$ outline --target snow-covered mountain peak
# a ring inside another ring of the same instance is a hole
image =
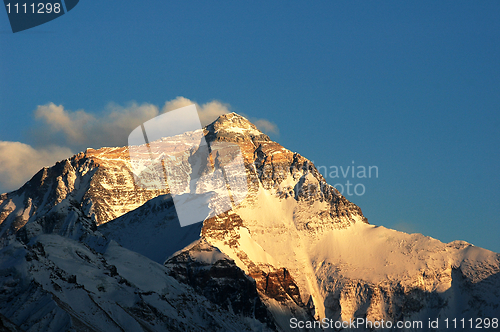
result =
[[[241,140],[241,137],[252,138],[258,137],[260,140],[269,141],[269,137],[261,132],[257,127],[244,117],[236,113],[232,112],[227,114],[220,115],[215,121],[205,127],[208,138],[223,138],[222,140],[235,140],[233,141]],[[233,138],[238,137],[237,140]]]
[[[311,320],[315,318],[344,319],[363,317],[372,320],[409,320],[454,317],[498,317],[500,308],[500,255],[458,240],[447,244],[420,234],[408,234],[369,224],[359,208],[326,182],[311,161],[271,140],[244,117],[232,113],[223,115],[202,130],[207,143],[214,146],[221,142],[238,144],[245,165],[235,176],[247,183],[248,193],[237,207],[186,227],[180,226],[172,196],[168,190],[151,190],[139,187],[135,182],[127,146],[86,150],[49,168],[43,168],[19,190],[0,196],[0,281],[9,287],[0,295],[0,324],[6,319],[28,331],[47,331],[56,314],[62,317],[56,325],[69,329],[84,323],[96,330],[96,326],[116,326],[107,330],[121,330],[131,322],[143,326],[145,330],[162,330],[166,323],[181,330],[248,330],[253,326],[261,330],[290,330],[289,319]],[[156,146],[166,156],[180,146],[200,138],[192,132],[161,141]],[[47,313],[27,321],[23,319],[38,310],[38,303],[49,303]],[[186,164],[177,167],[178,175],[193,180],[193,168]],[[185,307],[184,300],[189,308],[202,306],[209,311],[185,310],[177,317],[178,310]],[[208,166],[197,167],[198,174],[208,174],[211,170]],[[197,188],[211,188],[200,179]],[[89,306],[81,307],[78,302],[89,302]]]
[[[213,123],[215,127],[221,129],[221,128],[230,129],[240,128],[245,129],[257,130],[257,127],[244,117],[232,111],[231,113],[220,115]]]

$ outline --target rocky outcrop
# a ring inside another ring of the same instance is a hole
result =
[[[255,318],[268,325],[271,329],[276,329],[272,316],[260,299],[257,289],[255,281],[247,276],[242,270],[237,267],[234,261],[209,244],[201,239],[198,243],[167,260],[164,265],[169,269],[169,275],[181,282],[191,286],[197,292],[205,297],[212,302],[238,315]]]
[[[281,269],[272,271],[267,273],[263,271],[250,273],[250,276],[256,280],[257,284],[257,288],[267,296],[276,300],[279,302],[285,302],[289,298],[293,300],[299,307],[305,307],[300,295],[300,291],[292,277],[286,268],[281,268]]]

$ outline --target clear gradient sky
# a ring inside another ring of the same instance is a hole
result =
[[[51,126],[38,105],[61,105],[70,118],[84,121],[88,116],[109,119],[111,113],[126,116],[131,109],[144,111],[151,103],[159,108],[179,95],[202,104],[215,100],[224,107],[255,119],[265,119],[277,125],[280,133],[269,133],[272,139],[312,160],[319,166],[378,166],[379,178],[326,178],[330,184],[350,182],[364,184],[365,195],[345,196],[360,206],[370,223],[431,236],[446,242],[459,239],[500,253],[500,1],[413,1],[220,2],[216,1],[81,1],[71,12],[49,23],[15,34],[11,32],[6,12],[0,9],[0,144],[0,189],[12,189],[5,185],[20,150],[46,162],[76,149],[63,129]]]

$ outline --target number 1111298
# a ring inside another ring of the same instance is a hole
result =
[[[448,318],[444,320],[447,329],[450,328],[456,329],[457,328],[465,328],[476,329],[483,328],[487,329],[491,328],[496,329],[499,327],[499,318],[481,318],[471,319],[473,318],[467,320],[463,318],[459,320],[455,318],[450,320]]]
[[[37,3],[39,4],[32,3],[28,6],[26,3],[22,4],[17,3],[13,4],[9,3],[6,4],[8,14],[13,13],[20,14],[24,13],[25,14],[29,13],[36,14],[40,14],[60,13],[61,9],[61,3],[53,3],[55,4],[50,3]]]

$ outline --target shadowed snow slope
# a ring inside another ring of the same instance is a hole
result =
[[[169,195],[162,195],[147,202],[142,206],[118,218],[100,226],[99,230],[107,237],[115,240],[125,247],[143,255],[161,264],[170,256],[180,249],[185,247],[200,238],[200,233],[202,224],[198,223],[185,227],[181,227],[178,220],[172,200]]]

